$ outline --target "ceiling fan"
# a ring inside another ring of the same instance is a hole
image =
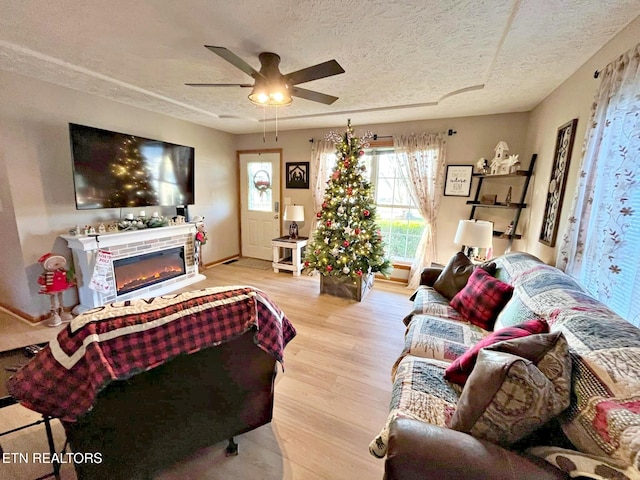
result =
[[[259,59],[261,66],[260,71],[256,70],[243,60],[225,47],[204,45],[208,49],[218,55],[253,78],[255,84],[214,84],[186,83],[185,85],[195,87],[242,87],[253,88],[248,98],[257,105],[269,105],[280,106],[289,105],[292,101],[292,96],[329,105],[337,101],[338,97],[298,87],[299,84],[344,73],[344,70],[335,59],[283,75],[278,68],[281,59],[276,53],[264,52],[259,54]]]

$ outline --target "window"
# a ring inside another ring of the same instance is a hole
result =
[[[382,233],[387,257],[394,263],[405,263],[410,264],[415,256],[416,250],[424,229],[424,221],[413,201],[407,187],[405,178],[395,156],[393,148],[378,148],[365,150],[365,154],[360,160],[366,167],[364,175],[373,185],[377,215],[377,223]],[[335,155],[326,156],[327,166],[327,180],[333,170],[336,159]]]
[[[410,263],[414,257],[424,228],[424,221],[414,203],[407,187],[405,178],[392,150],[374,150],[365,153],[365,160],[370,162],[378,216],[378,224],[381,230],[386,246],[385,250],[392,261]]]

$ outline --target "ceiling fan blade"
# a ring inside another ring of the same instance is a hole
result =
[[[185,83],[186,86],[195,87],[253,87],[253,85],[251,84],[220,84],[198,83]]]
[[[298,87],[291,87],[290,91],[292,96],[293,96],[324,104],[329,105],[333,104],[339,97],[337,97],[306,89]]]
[[[225,47],[213,46],[205,45],[205,47],[214,53],[218,55],[227,61],[247,74],[255,78],[263,77],[263,75],[252,67],[241,58],[226,48]]]
[[[294,85],[343,73],[345,73],[345,71],[336,60],[332,60],[312,66],[284,75],[285,82],[289,85]]]

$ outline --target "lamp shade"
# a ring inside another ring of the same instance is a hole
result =
[[[488,221],[476,220],[460,220],[458,226],[454,241],[455,244],[471,247],[488,248],[492,246],[493,232],[493,223]]]
[[[304,207],[301,205],[286,205],[284,212],[284,220],[287,221],[299,222],[304,221]]]

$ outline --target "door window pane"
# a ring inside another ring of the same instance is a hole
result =
[[[254,211],[271,212],[273,203],[272,198],[272,166],[271,162],[247,162],[248,186],[247,190],[248,194],[248,211]]]

